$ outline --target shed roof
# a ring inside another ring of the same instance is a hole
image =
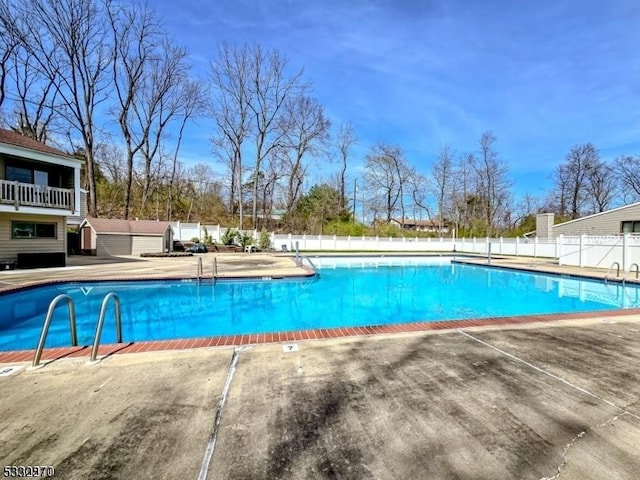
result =
[[[169,222],[148,220],[133,220],[111,219],[87,217],[82,223],[81,227],[88,223],[96,233],[101,234],[147,235],[154,236],[159,236],[164,235],[166,231],[170,228]]]
[[[4,129],[0,129],[0,142],[3,143],[28,149],[48,154],[72,158],[70,155],[58,149],[52,147],[10,130]]]

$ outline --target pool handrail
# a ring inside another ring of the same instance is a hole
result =
[[[46,339],[55,308],[62,299],[67,301],[69,316],[72,346],[77,346],[77,341],[75,309],[73,300],[68,294],[61,294],[57,296],[50,302],[36,350],[32,363],[32,368],[38,367],[44,347]]]
[[[96,362],[97,355],[101,336],[108,302],[112,298],[114,299],[115,305],[116,329],[117,343],[122,343],[121,312],[119,296],[114,292],[108,292],[103,299],[100,312],[93,344],[91,353],[90,362]]]
[[[202,258],[200,257],[198,257],[197,268],[196,276],[198,281],[200,282],[203,271]]]
[[[604,282],[606,283],[608,279],[609,275],[614,267],[614,266],[617,267],[616,274],[616,279],[619,278],[620,272],[620,263],[616,261],[614,261],[609,268],[606,273],[604,277]]]
[[[633,267],[635,267],[635,279],[638,280],[640,272],[640,266],[636,263],[632,263],[630,266],[628,271],[623,275],[622,282],[624,284],[628,275],[634,272]]]
[[[308,256],[301,256],[300,258],[299,267],[302,267],[303,265],[305,260],[307,261],[316,275],[318,274],[318,270],[316,266]]]

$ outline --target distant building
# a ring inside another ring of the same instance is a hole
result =
[[[553,239],[560,235],[568,236],[587,235],[618,235],[626,233],[640,233],[640,202],[624,206],[554,225],[554,213],[548,213],[538,214],[536,218],[536,231],[527,233],[526,237],[535,236],[541,239]]]
[[[404,220],[400,219],[392,219],[391,223],[399,226],[404,229],[423,232],[438,233],[449,233],[450,229],[448,222],[444,221],[441,226],[437,221],[431,220],[418,220],[405,218]]]

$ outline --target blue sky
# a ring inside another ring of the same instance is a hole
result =
[[[476,150],[481,133],[490,129],[497,138],[499,156],[509,164],[515,192],[544,195],[552,169],[563,160],[573,144],[592,142],[605,160],[624,154],[640,155],[640,1],[569,1],[375,0],[268,0],[162,1],[152,2],[171,34],[189,48],[196,72],[204,76],[221,40],[238,45],[248,41],[279,50],[288,56],[293,67],[302,67],[314,85],[314,95],[322,102],[333,125],[351,121],[360,140],[354,155],[359,166],[369,147],[379,140],[403,147],[409,162],[427,174],[442,144],[448,143],[458,154]],[[200,120],[200,128],[192,128],[182,152],[187,162],[211,159],[210,124]],[[318,175],[332,170],[327,166]],[[360,167],[351,172],[356,177]]]

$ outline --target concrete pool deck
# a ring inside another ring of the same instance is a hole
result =
[[[320,340],[295,338],[297,350],[288,351],[279,343],[240,347],[193,348],[197,344],[186,344],[179,350],[109,355],[96,365],[86,365],[88,350],[80,351],[79,357],[60,354],[39,370],[27,370],[25,362],[13,360],[11,364],[22,368],[10,376],[0,376],[0,455],[1,465],[53,465],[57,478],[218,479],[378,478],[481,479],[634,479],[640,469],[640,315],[624,312],[616,317],[602,314],[589,318],[479,327],[464,322],[447,330],[358,336]],[[24,271],[0,275],[10,289],[37,281],[88,278],[164,278],[168,276],[195,276],[196,259],[188,258],[103,263],[90,259],[61,271]],[[287,257],[240,253],[227,262],[218,254],[218,273],[282,276],[286,272],[305,274]],[[543,259],[520,259],[523,268],[546,269]],[[133,351],[141,344],[133,344],[120,351]],[[607,272],[582,271],[590,276]]]
[[[544,479],[635,479],[640,468],[640,321],[627,319],[616,324],[588,320],[506,328],[500,327],[299,342],[297,351],[285,352],[281,345],[258,345],[245,350],[218,348],[117,355],[90,367],[81,359],[62,359],[35,371],[22,370],[0,380],[2,394],[0,440],[1,465],[53,465],[57,478],[72,479],[228,479]]]

